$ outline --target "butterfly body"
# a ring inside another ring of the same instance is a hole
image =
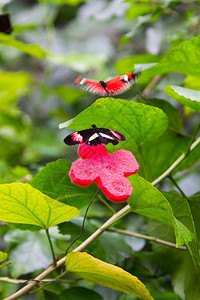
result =
[[[133,74],[133,73],[128,72],[123,75],[119,76],[118,76],[106,82],[104,81],[99,81],[99,82],[89,79],[81,77],[83,76],[78,76],[76,80],[75,79],[74,84],[84,89],[85,90],[95,94],[98,94],[102,96],[106,96],[111,97],[111,95],[114,95],[122,93],[128,89],[135,81],[139,74],[137,73]]]
[[[114,145],[118,144],[119,140],[124,141],[125,141],[125,136],[120,133],[116,131],[110,129],[104,128],[98,128],[94,125],[92,125],[92,128],[76,132],[69,135],[64,139],[64,142],[68,145],[72,145],[84,143],[88,145],[95,146],[96,146],[100,144],[106,144],[111,143]]]

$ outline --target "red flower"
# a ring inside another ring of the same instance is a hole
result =
[[[78,153],[81,158],[73,162],[69,174],[70,178],[72,182],[81,186],[87,186],[94,182],[100,187],[108,199],[115,202],[121,202],[125,201],[129,198],[132,193],[132,187],[130,183],[126,178],[128,176],[134,174],[139,170],[139,166],[135,158],[132,153],[126,150],[118,150],[111,154],[108,153],[104,145],[91,146],[84,144],[79,145]]]

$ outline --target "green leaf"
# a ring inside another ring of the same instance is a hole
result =
[[[94,195],[97,189],[95,184],[91,185],[88,187],[82,187],[72,183],[70,179],[68,174],[72,164],[68,161],[63,159],[59,159],[58,161],[52,162],[48,164],[29,182],[31,186],[38,189],[43,193],[66,204],[72,205],[78,208],[81,208],[87,206]]]
[[[180,114],[178,110],[169,103],[169,102],[162,99],[143,99],[142,102],[143,103],[157,107],[163,110],[164,112],[167,116],[169,121],[169,125],[168,128],[177,132],[182,132],[182,119]]]
[[[2,262],[6,260],[8,256],[8,254],[1,251],[0,252],[0,262]]]
[[[178,166],[173,172],[173,174],[184,170],[187,169],[188,169],[194,165],[196,161],[197,162],[199,160],[200,156],[200,144],[198,144],[189,154]]]
[[[79,98],[85,95],[85,92],[81,90],[75,89],[73,89],[67,86],[58,86],[52,91],[62,99],[68,103],[73,104],[79,100]]]
[[[137,55],[126,57],[120,60],[115,63],[115,68],[119,74],[122,74],[126,72],[133,72],[134,68],[134,65],[137,64],[155,63],[159,61],[160,59],[161,58],[157,55],[149,54],[140,54],[138,55]]]
[[[174,47],[167,53],[165,55],[158,63],[158,64],[149,69],[144,71],[144,76],[151,78],[155,76],[160,74],[164,74],[172,72],[175,72],[183,74],[189,74],[198,77],[200,74],[200,57],[199,53],[200,43],[200,34],[199,36],[183,42]]]
[[[176,218],[194,233],[195,237],[187,246],[187,251],[178,251],[170,247],[170,248],[160,244],[152,243],[153,250],[156,254],[159,264],[163,271],[164,272],[170,274],[172,279],[172,283],[174,287],[175,292],[180,295],[181,299],[198,299],[198,295],[200,294],[200,287],[198,283],[200,279],[199,276],[199,270],[197,242],[195,226],[198,231],[199,225],[199,207],[193,207],[196,214],[196,216],[194,216],[193,212],[188,205],[187,200],[178,193],[174,191],[169,192],[164,192],[164,194],[167,198],[171,205]],[[148,233],[159,238],[172,242],[174,242],[174,234],[169,228],[162,224],[151,221],[149,221],[148,228]],[[189,204],[191,203],[189,200]]]
[[[137,18],[137,17],[152,13],[154,8],[154,6],[150,4],[146,3],[138,3],[133,5],[128,8],[127,13],[126,15],[128,19],[130,19]]]
[[[15,278],[23,274],[26,274],[38,270],[43,269],[50,265],[52,261],[52,257],[51,253],[45,232],[31,232],[18,230],[14,229],[16,230],[11,230],[5,235],[5,239],[7,243],[9,243],[12,248],[12,250],[10,254],[10,258],[13,262],[10,267],[11,276]],[[57,251],[55,242],[54,245],[54,250],[57,256],[61,253]],[[52,242],[54,240],[51,235]],[[26,261],[26,263],[23,262]]]
[[[200,90],[200,78],[198,77],[193,76],[189,75],[185,78],[184,83],[184,87],[187,88],[196,90]]]
[[[200,239],[200,221],[199,217],[200,211],[200,192],[198,192],[194,194],[190,197],[189,198],[189,205],[191,210],[195,225],[196,229],[197,237],[199,241]]]
[[[143,144],[150,141],[154,140],[160,136],[166,129],[168,124],[168,119],[163,111],[157,108],[142,104],[131,101],[126,101],[121,99],[107,98],[101,98],[96,101],[88,108],[83,111],[70,122],[67,126],[76,130],[80,130],[90,128],[92,123],[99,127],[104,127],[113,129],[118,131],[125,135],[127,141],[123,143],[123,148],[127,147],[127,145],[139,144]]]
[[[190,89],[172,85],[165,87],[165,92],[172,98],[181,103],[184,105],[188,106],[193,109],[200,112],[200,91],[198,91]]]
[[[0,212],[0,218],[2,221],[14,223],[30,224],[39,226],[45,229],[70,219],[77,215],[79,211],[75,207],[69,206],[52,199],[46,195],[35,189],[28,184],[20,183],[15,183],[11,184],[4,184],[0,185],[0,199],[1,203]]]
[[[153,299],[146,288],[142,282],[138,280],[138,278],[134,276],[120,268],[97,259],[86,253],[77,252],[75,253],[72,252],[67,255],[66,260],[66,267],[67,271],[75,273],[82,278],[89,281],[117,290],[122,291],[122,292],[135,295],[142,299],[149,300]]]
[[[143,159],[142,161],[140,153],[134,152],[140,165],[139,173],[140,173],[144,163],[147,175],[147,179],[150,181],[153,181],[169,168],[180,155],[186,151],[188,146],[190,142],[190,139],[180,134],[168,129],[163,135],[156,140],[149,143],[150,144],[142,146]],[[176,168],[173,172],[177,172]],[[189,159],[190,154],[187,158]]]
[[[0,33],[0,44],[18,49],[19,51],[23,52],[32,56],[34,56],[40,59],[42,59],[46,58],[46,52],[38,45],[29,45],[15,39],[11,36],[6,34]]]
[[[176,237],[176,243],[178,247],[182,245],[186,244],[192,240],[194,236],[187,228],[174,217],[173,211],[169,203],[162,193],[139,175],[135,174],[136,175],[129,176],[128,178],[131,183],[133,187],[133,192],[128,201],[129,204],[134,212],[160,222],[166,224],[171,227],[174,228]]]

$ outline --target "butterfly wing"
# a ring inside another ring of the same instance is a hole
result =
[[[98,128],[98,132],[100,136],[101,142],[101,143],[105,144],[112,143],[114,145],[118,144],[119,140],[125,141],[126,139],[124,135],[116,131],[110,129],[102,128]]]
[[[68,145],[72,145],[84,143],[88,143],[87,142],[89,138],[93,133],[94,129],[85,129],[87,130],[78,131],[67,136],[64,140],[64,142]]]
[[[111,143],[114,145],[118,144],[119,140],[125,141],[125,137],[120,133],[116,131],[104,128],[96,128],[96,127],[92,129],[88,129],[76,132],[69,135],[64,139],[64,142],[68,145],[72,145],[84,143],[92,146],[93,145],[95,146],[101,144],[106,144]]]
[[[138,75],[139,74],[125,73],[124,75],[118,76],[106,82],[106,87],[108,91],[111,95],[115,94],[119,94],[125,91],[131,87],[131,86],[134,82]]]
[[[75,79],[74,84],[80,87],[85,90],[95,94],[103,95],[103,96],[107,94],[105,90],[102,85],[98,82],[90,79],[84,78],[82,76],[78,76],[76,80]]]

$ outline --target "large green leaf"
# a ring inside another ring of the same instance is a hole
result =
[[[117,290],[122,291],[122,292],[135,295],[142,299],[149,300],[153,299],[144,285],[138,278],[134,276],[120,268],[97,259],[90,255],[86,253],[77,252],[75,253],[72,252],[67,255],[66,260],[66,271],[75,273],[82,278],[89,281]]]
[[[181,103],[184,105],[188,106],[195,110],[200,112],[200,91],[190,89],[172,85],[165,87],[165,92],[172,98]]]
[[[35,189],[28,184],[20,183],[15,183],[11,184],[4,184],[0,185],[0,218],[2,221],[14,223],[30,224],[39,226],[45,229],[58,224],[62,222],[66,221],[72,218],[78,214],[78,209],[72,206],[69,206],[52,199],[48,196]]]
[[[95,184],[88,187],[82,187],[72,183],[70,179],[68,174],[72,164],[68,161],[63,159],[58,160],[50,163],[45,166],[29,183],[35,188],[46,194],[51,197],[60,201],[67,204],[72,205],[78,208],[82,208],[88,204],[94,195],[97,189]]]
[[[175,72],[183,74],[188,74],[199,77],[200,73],[200,57],[199,53],[200,45],[200,36],[191,39],[183,42],[172,48],[158,63],[158,64],[149,69],[144,71],[144,76],[151,78],[155,76],[160,74],[164,74],[172,72]]]
[[[70,122],[65,125],[76,130],[80,130],[90,128],[92,123],[99,127],[104,127],[113,129],[118,131],[125,135],[126,139],[126,143],[123,143],[123,148],[135,143],[140,145],[150,141],[154,140],[160,136],[166,129],[168,124],[168,119],[163,111],[158,108],[143,104],[130,101],[126,101],[121,99],[107,98],[101,98],[96,101],[88,108],[83,111]]]
[[[199,225],[199,206],[198,209],[195,205],[194,210],[196,214],[195,218],[192,210],[192,214],[191,212],[186,199],[184,198],[178,193],[174,191],[169,192],[164,193],[171,205],[176,218],[180,221],[186,226],[194,233],[195,237],[187,246],[188,247],[187,251],[178,251],[170,247],[170,248],[160,244],[152,244],[153,249],[157,256],[158,261],[163,271],[171,275],[173,285],[176,293],[180,295],[182,299],[191,299],[193,300],[198,299],[200,293],[199,278],[199,272],[198,255],[196,235],[195,230],[195,226],[198,231]],[[172,242],[174,242],[174,233],[170,229],[170,228],[162,224],[153,221],[149,221],[148,228],[148,233],[159,238]]]
[[[181,222],[174,217],[173,211],[169,203],[162,193],[139,175],[136,174],[128,177],[133,187],[133,192],[128,201],[129,204],[134,212],[143,215],[152,219],[168,225],[168,226],[173,227],[175,232],[176,238],[176,242],[177,246],[180,246],[186,244],[192,240],[194,236]]]
[[[157,99],[157,98],[155,99],[143,99],[142,102],[143,103],[157,107],[163,110],[166,115],[167,115],[169,122],[168,128],[174,131],[178,132],[182,132],[182,119],[180,114],[178,110],[167,101],[162,99]]]
[[[32,56],[34,56],[40,59],[44,59],[46,56],[46,52],[38,45],[33,45],[25,44],[22,42],[15,39],[11,36],[6,34],[0,33],[0,44],[18,49],[19,51],[23,52]]]

